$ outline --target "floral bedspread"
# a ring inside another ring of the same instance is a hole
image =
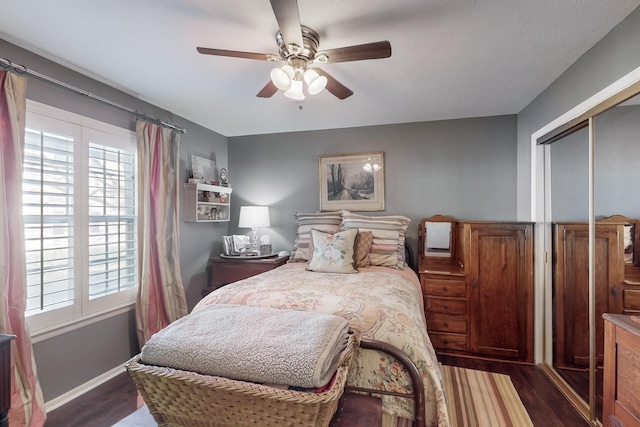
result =
[[[226,286],[211,293],[198,303],[194,311],[211,304],[232,304],[311,311],[338,315],[347,319],[353,329],[359,330],[362,337],[386,342],[402,350],[419,369],[424,380],[426,412],[425,417],[427,426],[449,426],[441,372],[432,344],[427,334],[419,281],[416,274],[409,269],[397,270],[384,267],[362,268],[358,274],[323,273],[305,271],[307,263],[288,263],[276,269]],[[359,350],[349,369],[347,385],[374,389],[407,392],[411,390],[411,382],[403,367],[389,355],[373,350]],[[383,395],[383,411],[393,416],[413,419],[413,403],[411,399]]]

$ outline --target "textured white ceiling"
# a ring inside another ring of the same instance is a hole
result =
[[[339,100],[326,91],[298,103],[283,96],[281,92],[266,100],[255,96],[268,81],[272,62],[199,55],[196,46],[264,53],[278,53],[274,37],[278,27],[268,0],[109,0],[3,1],[0,16],[0,37],[222,134],[232,136],[510,114],[517,114],[555,79],[640,4],[638,0],[298,0],[301,22],[321,34],[320,50],[385,40],[392,44],[391,58],[323,65],[323,69],[355,92],[350,98]]]

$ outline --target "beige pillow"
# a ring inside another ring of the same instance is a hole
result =
[[[359,231],[356,238],[354,245],[354,264],[355,268],[361,268],[370,266],[370,250],[372,245],[373,239],[373,233],[369,231]]]
[[[326,233],[312,228],[311,232],[314,248],[309,265],[307,269],[311,271],[335,273],[355,273],[359,272],[354,268],[354,245],[358,230],[352,229],[334,233]]]

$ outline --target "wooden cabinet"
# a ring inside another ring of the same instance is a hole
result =
[[[638,390],[640,386],[640,317],[636,316],[605,314],[604,319],[605,339],[603,409],[603,426],[608,427],[640,427],[640,394]]]
[[[216,257],[210,259],[209,266],[210,281],[207,287],[202,290],[202,297],[216,289],[230,283],[251,277],[256,275],[276,268],[286,263],[289,258],[286,256],[276,256],[278,257],[264,258],[238,257],[228,258]]]
[[[419,271],[425,304],[425,312],[428,331],[435,348],[442,353],[512,360],[533,363],[533,226],[529,223],[461,222],[456,225],[455,259],[451,262],[428,259],[420,259]]]
[[[463,228],[465,259],[465,269],[469,291],[469,351],[475,354],[533,363],[533,225],[528,223],[465,223]]]
[[[554,249],[553,258],[554,266],[555,334],[555,362],[558,367],[569,368],[587,368],[589,363],[589,232],[587,223],[558,223],[553,226]],[[605,224],[595,225],[595,272],[596,348],[597,364],[602,366],[604,355],[604,326],[602,318],[603,313],[623,313],[623,286],[625,266],[624,261],[623,224]]]
[[[183,209],[183,220],[186,222],[228,222],[230,219],[230,199],[232,188],[219,186],[198,183],[192,184],[184,184]]]

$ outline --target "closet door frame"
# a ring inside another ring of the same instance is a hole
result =
[[[594,168],[594,117],[640,93],[640,66],[634,70],[538,130],[531,135],[531,220],[535,222],[534,279],[534,312],[535,361],[582,414],[593,425],[597,425],[595,398],[596,345],[595,334],[595,282],[593,274],[595,262]],[[585,127],[589,129],[589,270],[590,356],[590,384],[589,403],[582,400],[572,388],[560,377],[553,367],[553,304],[551,256],[552,252],[552,226],[550,185],[551,181],[550,148],[551,143]]]

